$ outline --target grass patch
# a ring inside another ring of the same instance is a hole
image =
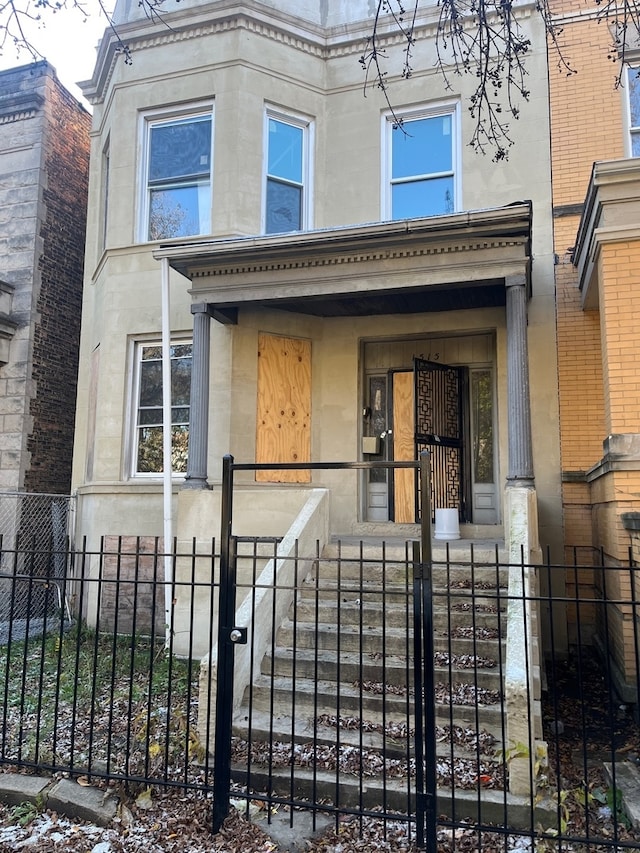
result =
[[[170,656],[165,649],[164,639],[99,634],[85,626],[75,625],[70,631],[52,636],[31,638],[0,647],[0,700],[3,726],[0,741],[0,758],[3,762],[56,770],[63,769],[78,773],[95,773],[126,778],[170,778],[187,773],[194,759],[202,759],[204,752],[197,738],[196,727],[198,665]]]

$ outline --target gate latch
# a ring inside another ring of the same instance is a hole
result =
[[[247,627],[235,627],[230,630],[229,637],[230,641],[234,644],[247,644]]]

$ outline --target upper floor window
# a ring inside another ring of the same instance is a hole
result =
[[[631,67],[627,69],[629,114],[630,144],[631,156],[636,157],[640,157],[640,68],[636,67]]]
[[[310,198],[311,194],[309,164],[310,137],[312,130],[311,124],[308,120],[282,115],[266,111],[266,174],[264,228],[265,233],[277,233],[302,230],[310,227]]]
[[[453,104],[445,108],[416,111],[402,115],[403,127],[398,127],[392,116],[387,116],[385,121],[386,169],[385,191],[383,201],[383,218],[402,219],[452,213],[458,208],[459,154],[458,110]]]
[[[160,475],[163,470],[163,412],[162,347],[159,342],[139,343],[135,346],[134,403],[132,407],[135,414],[133,450],[133,475]],[[192,343],[186,341],[172,343],[170,349],[171,399],[171,444],[172,472],[180,474],[186,473],[188,453]]]
[[[145,118],[144,182],[145,193],[141,229],[141,239],[153,240],[209,234],[211,230],[212,113],[210,106],[206,112],[178,116]]]

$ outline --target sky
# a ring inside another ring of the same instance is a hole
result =
[[[27,31],[27,36],[36,49],[45,57],[56,70],[59,79],[71,93],[88,107],[76,82],[89,79],[92,75],[96,57],[96,48],[107,24],[105,19],[99,12],[98,3],[86,3],[86,8],[93,11],[86,20],[74,9],[67,9],[47,16],[43,27],[34,26]],[[15,48],[6,46],[0,58],[0,70],[31,63],[33,59],[26,50],[17,56]]]

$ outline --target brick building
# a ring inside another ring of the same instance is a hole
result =
[[[596,4],[587,9],[567,0],[554,3],[555,23],[562,28],[562,50],[578,73],[568,76],[550,67],[550,103],[553,187],[554,240],[556,257],[557,330],[564,536],[567,546],[585,546],[583,559],[587,561],[591,547],[603,551],[607,562],[614,565],[626,563],[640,508],[640,382],[638,378],[638,325],[640,321],[640,300],[637,283],[640,272],[640,159],[633,127],[640,124],[640,84],[634,64],[639,52],[632,47],[625,58],[632,63],[622,69],[621,86],[615,85],[620,65],[611,61],[611,29],[600,21]],[[608,624],[620,683],[631,685],[630,700],[635,699],[634,641],[631,608],[621,605]],[[575,580],[582,588],[580,593],[620,600],[630,600],[629,571],[610,575],[606,591],[598,575],[586,571],[569,579],[571,596]]]
[[[45,61],[0,72],[0,490],[36,493],[66,494],[70,492],[87,199],[90,115],[58,81],[54,69]]]

